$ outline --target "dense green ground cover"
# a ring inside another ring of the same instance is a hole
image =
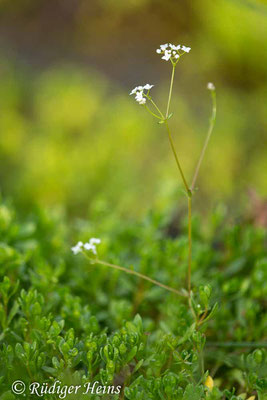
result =
[[[150,213],[142,222],[124,221],[98,208],[88,221],[78,220],[70,224],[62,214],[37,209],[28,217],[22,217],[9,205],[2,203],[0,207],[0,400],[17,398],[11,392],[11,383],[18,378],[27,384],[34,381],[51,383],[57,378],[63,383],[76,385],[95,381],[122,386],[125,394],[96,396],[66,395],[70,400],[89,397],[95,399],[181,399],[185,400],[214,399],[243,399],[255,395],[257,399],[266,399],[267,381],[266,325],[267,272],[266,231],[241,220],[233,224],[227,223],[224,208],[218,208],[205,223],[205,230],[199,218],[193,220],[194,245],[193,250],[193,273],[192,278],[196,311],[201,315],[206,309],[211,310],[217,301],[218,307],[206,323],[196,327],[186,299],[137,278],[100,265],[92,264],[81,254],[74,256],[69,248],[78,240],[87,241],[91,236],[101,237],[98,258],[134,269],[177,289],[184,287],[187,264],[187,241],[185,223],[181,220],[177,222],[171,213]],[[214,387],[211,392],[204,384],[209,373],[214,378]],[[48,394],[45,399],[59,398]],[[25,398],[37,398],[28,394]]]

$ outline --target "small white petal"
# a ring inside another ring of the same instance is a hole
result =
[[[142,98],[139,102],[140,105],[142,105],[146,103],[146,98]]]
[[[80,249],[75,246],[71,247],[72,252],[73,252],[75,255],[79,253]]]
[[[96,250],[96,246],[92,244],[88,243],[85,243],[84,248],[89,251],[91,251],[95,254],[97,254]]]
[[[101,239],[97,238],[91,238],[89,243],[92,244],[100,244],[101,243]]]
[[[168,45],[169,44],[163,44],[159,46],[161,47],[160,48],[165,51],[167,49]]]
[[[91,238],[87,244],[86,242],[83,246],[85,250],[90,251],[94,254],[97,255],[96,244],[98,244],[102,241],[100,239],[96,238]]]
[[[82,250],[83,244],[80,240],[75,246],[71,247],[72,252],[76,255],[77,254],[81,252]]]
[[[161,54],[162,50],[161,49],[157,49],[156,52],[159,54]]]
[[[136,100],[139,101],[143,98],[143,93],[141,92],[137,92],[136,96],[135,97]]]
[[[135,94],[137,90],[137,87],[133,89],[130,93],[130,95]]]
[[[136,101],[140,104],[145,104],[146,102],[146,100],[143,96],[143,92],[138,92],[135,97]]]
[[[189,53],[191,49],[190,47],[182,46],[182,50],[187,53]]]
[[[171,54],[169,53],[167,52],[169,51],[165,51],[165,53],[163,57],[161,58],[167,61],[171,58]]]
[[[146,84],[143,88],[146,90],[150,90],[154,85]]]

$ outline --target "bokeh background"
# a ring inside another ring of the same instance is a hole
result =
[[[195,206],[204,211],[222,202],[238,212],[251,201],[248,190],[262,197],[267,195],[267,156],[266,118],[267,62],[267,6],[264,0],[62,0],[0,0],[0,189],[3,196],[12,198],[18,204],[27,209],[35,203],[66,208],[69,215],[86,216],[93,209],[115,210],[122,215],[140,216],[152,207],[164,207],[175,199],[180,192],[176,168],[164,129],[129,96],[129,91],[138,84],[154,83],[153,96],[165,108],[172,65],[161,60],[155,51],[159,44],[167,42],[181,43],[191,47],[192,51],[181,60],[177,72],[171,109],[175,113],[170,123],[186,176],[190,180],[207,130],[211,107],[210,95],[206,89],[207,82],[212,81],[217,86],[218,115],[215,130],[200,175]]]

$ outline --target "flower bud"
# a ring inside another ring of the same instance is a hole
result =
[[[209,375],[206,380],[205,382],[205,386],[210,390],[212,390],[214,385],[214,382],[211,376]]]

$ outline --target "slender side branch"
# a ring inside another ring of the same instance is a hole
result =
[[[148,98],[151,103],[159,113],[162,120],[164,120],[164,117],[158,106],[156,104],[151,97],[148,97]]]
[[[162,120],[160,119],[162,119],[161,116],[159,116],[154,113],[150,110],[148,106],[145,105],[145,107],[149,113],[158,119]]]
[[[184,297],[188,297],[183,293],[173,288],[163,284],[145,275],[133,270],[117,265],[113,264],[97,259],[93,259],[88,256],[84,251],[83,253],[88,260],[91,262],[99,264],[118,270],[122,271],[128,274],[134,275],[140,278],[148,281],[153,284],[158,286],[166,290],[174,293],[178,295]]]
[[[191,191],[193,191],[195,187],[196,181],[199,173],[200,167],[204,157],[210,138],[215,124],[217,107],[216,106],[216,94],[215,90],[211,90],[212,104],[212,115],[211,115],[209,127],[207,135],[201,152],[199,160],[196,167],[191,187]]]
[[[254,348],[267,347],[267,342],[211,342],[207,341],[206,344],[207,346],[212,347],[232,347],[241,348],[245,347],[250,348]]]

